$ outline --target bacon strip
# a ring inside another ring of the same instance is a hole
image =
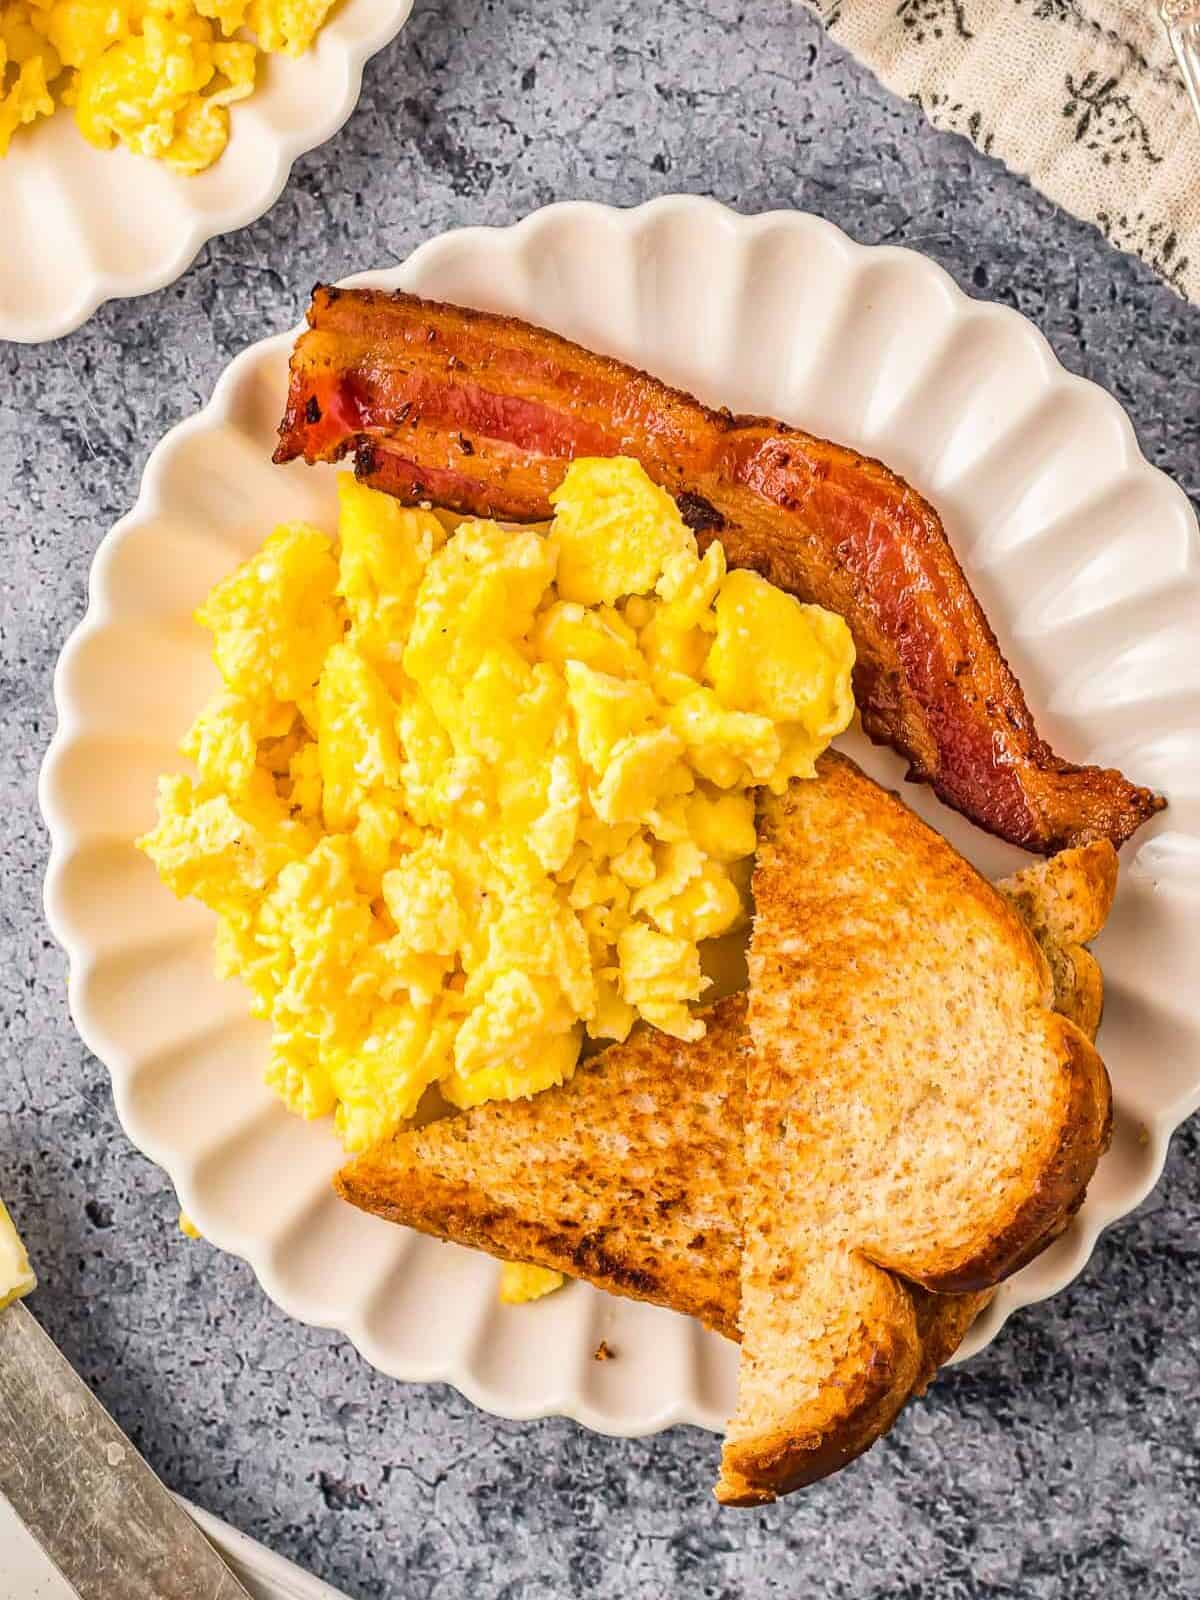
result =
[[[1166,802],[1114,771],[1074,765],[1058,757],[1039,736],[1021,691],[928,503],[882,464],[769,419],[716,413],[643,373],[519,321],[393,293],[317,287],[308,315],[310,327],[297,343],[276,461],[335,462],[353,451],[359,479],[409,502],[428,500],[453,511],[520,522],[550,517],[549,494],[576,456],[629,454],[674,495],[702,545],[719,534],[731,564],[754,568],[797,596],[842,614],[852,630],[858,654],[854,688],[866,732],[908,757],[910,780],[930,783],[943,801],[1012,843],[1047,854],[1103,835],[1118,846]]]

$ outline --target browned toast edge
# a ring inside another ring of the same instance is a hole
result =
[[[881,1318],[864,1342],[867,1352],[860,1376],[836,1371],[809,1401],[764,1431],[726,1440],[716,1495],[723,1505],[762,1504],[820,1478],[863,1451],[886,1430],[911,1394],[922,1386],[921,1374],[894,1357],[897,1340],[904,1343],[913,1314],[899,1306],[895,1328]],[[1066,1226],[1079,1204],[1111,1133],[1111,1091],[1105,1066],[1082,1031],[1063,1015],[1049,1015],[1060,1067],[1069,1077],[1059,1137],[1042,1162],[1030,1192],[999,1231],[951,1257],[940,1269],[904,1274],[934,1292],[986,1291],[1030,1260]],[[911,844],[914,862],[933,849],[943,855],[950,874],[962,877],[964,891],[995,900],[997,912],[1010,918],[1016,945],[1045,970],[1047,994],[1056,996],[1051,965],[1016,896],[1008,898],[991,887],[895,795],[879,788],[848,759],[830,751],[820,760],[818,781],[845,798],[848,816],[859,805],[868,805]],[[767,803],[780,825],[789,812],[790,796]],[[754,954],[752,942],[750,1025],[755,1050]],[[900,1287],[899,1269],[882,1262],[878,1270]],[[762,843],[755,892],[763,912]],[[1026,900],[1039,902],[1028,881]],[[769,1013],[763,1020],[776,1027],[778,1019]]]

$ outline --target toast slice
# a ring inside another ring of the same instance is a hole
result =
[[[999,881],[996,887],[1016,909],[1037,940],[1049,964],[1054,988],[1054,1006],[1093,1040],[1100,1024],[1103,998],[1103,981],[1099,964],[1085,946],[1105,926],[1116,887],[1117,866],[1114,854],[1098,841],[1085,847],[1069,850]]]
[[[737,1338],[741,1235],[738,1201],[743,1182],[743,1106],[749,1042],[745,994],[731,996],[709,1011],[707,1034],[691,1044],[646,1026],[581,1064],[567,1084],[523,1100],[490,1102],[400,1134],[357,1157],[335,1176],[342,1196],[364,1210],[504,1258],[552,1267],[613,1292],[674,1307],[731,1338]]]
[[[910,1283],[934,1292],[986,1290],[1032,1257],[1062,1228],[1080,1202],[1110,1131],[1108,1074],[1083,1030],[1054,1008],[1053,972],[1034,933],[1015,908],[895,797],[876,787],[847,760],[832,754],[821,762],[819,781],[794,785],[764,805],[754,886],[756,917],[749,958],[749,1053],[745,1118],[745,1169],[757,1178],[744,1189],[738,1404],[727,1433],[716,1496],[726,1504],[761,1504],[837,1469],[885,1431],[921,1376],[921,1336]],[[1065,924],[1062,893],[1027,881],[1011,892]]]
[[[740,1199],[744,1182],[743,1121],[748,1039],[745,993],[728,996],[706,1013],[707,1034],[691,1044],[646,1027],[581,1064],[568,1084],[528,1099],[486,1104],[405,1133],[359,1156],[335,1176],[340,1195],[366,1211],[508,1260],[545,1265],[620,1295],[650,1301],[691,1316],[737,1342],[742,1242]],[[924,1385],[956,1349],[988,1294],[930,1295],[914,1289],[920,1311]]]
[[[641,1030],[581,1066],[570,1083],[526,1101],[491,1104],[401,1135],[350,1163],[336,1178],[340,1193],[362,1208],[505,1258],[533,1261],[691,1314],[733,1339],[739,1336],[746,1082],[751,1069],[745,996],[732,996],[711,1010],[706,1039],[687,1046],[653,1030]],[[1066,1009],[1076,1004],[1078,974],[1090,959],[1080,947],[1102,926],[1115,884],[1116,856],[1107,842],[1097,842],[1035,865],[1006,884],[1013,908],[1028,910],[1054,974],[1066,984],[1053,998]],[[883,1431],[909,1392],[918,1392],[959,1342],[989,1290],[944,1295],[896,1284],[894,1321],[905,1336],[903,1367],[870,1415],[825,1410],[821,1451],[803,1456],[809,1469],[832,1470]],[[1051,996],[1045,962],[1022,920],[935,836],[925,829],[939,874],[946,858],[985,902],[984,925],[994,922]],[[846,785],[867,810],[908,812],[851,766],[831,759],[811,789],[831,785],[831,807],[843,807]],[[786,941],[785,902],[769,881],[756,918],[755,943]],[[888,920],[889,889],[859,910],[864,924]],[[1081,1176],[1078,1191],[1063,1202],[1043,1233],[1065,1221],[1087,1178]],[[747,1443],[765,1430],[747,1431],[741,1459],[753,1464]],[[774,1412],[762,1409],[768,1434],[774,1431]],[[749,1500],[769,1498],[756,1484]],[[775,832],[789,832],[786,812]]]

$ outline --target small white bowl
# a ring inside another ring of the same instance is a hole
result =
[[[181,276],[207,240],[252,223],[277,200],[296,158],[328,140],[345,122],[358,100],[364,63],[401,31],[413,0],[342,0],[304,57],[260,57],[258,85],[253,96],[231,108],[231,139],[221,158],[207,171],[188,177],[125,149],[97,150],[80,135],[69,107],[16,134],[0,166],[0,210],[5,242],[0,254],[0,340],[33,343],[58,338],[82,325],[105,300],[157,291]]]
[[[709,201],[676,197],[626,212],[582,203],[551,207],[510,228],[453,231],[423,246],[403,266],[357,279],[530,318],[731,408],[781,417],[885,459],[932,499],[1051,742],[1074,759],[1110,762],[1167,793],[1172,804],[1125,848],[1116,907],[1098,946],[1109,988],[1101,1045],[1115,1085],[1116,1135],[1077,1218],[1049,1251],[1005,1285],[964,1349],[979,1350],[1013,1309],[1053,1294],[1083,1269],[1100,1229],[1139,1204],[1160,1174],[1170,1133],[1200,1101],[1200,1023],[1195,998],[1200,912],[1200,540],[1187,498],[1140,455],[1128,418],[1108,394],[1063,370],[1038,332],[1014,311],[969,300],[935,264],[905,249],[860,247],[820,218],[792,213],[743,218]],[[328,1124],[305,1124],[285,1112],[262,1084],[265,1039],[238,987],[213,978],[208,914],[171,898],[131,841],[153,821],[155,775],[177,765],[176,744],[216,679],[192,612],[213,582],[247,556],[276,521],[304,516],[333,526],[333,471],[270,465],[295,331],[252,346],[230,364],[207,407],[168,434],[150,457],[137,506],[104,540],[93,567],[88,615],[65,647],[55,682],[60,725],[44,766],[40,794],[53,845],[45,896],[51,927],[70,957],[70,1004],[82,1037],[111,1070],[118,1112],[133,1141],[169,1171],[185,1208],[212,1242],[247,1258],[273,1300],[302,1320],[343,1329],[372,1364],[400,1378],[448,1380],[486,1409],[514,1418],[557,1413],[627,1436],[683,1420],[718,1429],[732,1406],[735,1348],[675,1314],[575,1285],[531,1307],[499,1307],[494,1262],[371,1219],[335,1199],[328,1182],[340,1155]],[[850,739],[851,751],[991,875],[1024,859],[908,784],[893,754]],[[602,1336],[621,1359],[591,1359]]]

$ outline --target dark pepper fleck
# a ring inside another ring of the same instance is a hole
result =
[[[692,491],[684,491],[675,497],[678,508],[685,523],[694,533],[718,531],[725,527],[725,518],[706,498]]]
[[[305,408],[305,419],[311,425],[317,425],[321,420],[322,415],[317,398],[313,395],[308,398]]]

